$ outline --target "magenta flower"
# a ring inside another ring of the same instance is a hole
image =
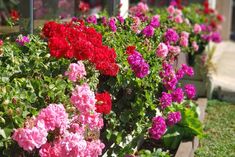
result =
[[[109,28],[114,32],[116,32],[117,28],[116,23],[116,19],[114,18],[110,18],[109,23]]]
[[[86,20],[87,20],[88,24],[89,23],[97,24],[97,19],[95,15],[90,15],[92,16],[88,16]]]
[[[156,55],[161,58],[165,58],[166,57],[168,53],[168,49],[167,45],[161,42],[158,46],[157,48]]]
[[[150,24],[152,27],[156,28],[160,26],[160,16],[158,15],[156,15],[152,17]]]
[[[165,93],[167,92],[162,92],[162,95],[159,100],[160,102],[161,109],[165,109],[166,108],[172,104],[172,98],[171,94]]]
[[[184,97],[184,93],[182,89],[183,88],[179,88],[175,89],[171,94],[173,103],[174,102],[181,103],[183,101]]]
[[[107,17],[103,16],[101,20],[102,20],[102,24],[105,26],[109,25],[108,24],[108,22]]]
[[[149,66],[147,62],[145,61],[140,53],[136,51],[135,51],[130,55],[129,55],[127,59],[129,64],[130,64],[131,68],[134,72],[136,76],[136,77],[141,78],[143,78],[149,74]]]
[[[191,84],[188,84],[184,86],[184,90],[188,98],[189,99],[193,99],[194,98],[196,94],[196,90],[195,86]]]
[[[167,117],[167,118],[166,122],[167,120],[167,125],[172,126],[179,122],[180,121],[182,117],[181,118],[181,113],[179,112],[170,112]]]
[[[16,38],[16,42],[20,45],[23,46],[26,44],[24,43],[29,43],[30,41],[29,37],[27,36],[25,36],[19,35],[17,39]]]
[[[186,74],[191,77],[194,76],[194,71],[192,67],[185,65],[187,64],[182,64],[182,67],[181,67],[185,74]]]
[[[161,139],[161,137],[165,134],[167,126],[166,125],[165,119],[163,117],[159,116],[158,117],[154,117],[152,120],[152,126],[149,130],[150,137],[157,140]]]
[[[147,37],[152,37],[154,34],[154,28],[150,25],[149,25],[145,27],[142,31],[143,34]]]
[[[170,28],[171,29],[167,29],[167,31],[165,33],[164,38],[165,36],[165,40],[167,43],[171,43],[171,42],[175,43],[179,40],[179,36],[175,30]]]
[[[211,35],[211,40],[216,43],[220,43],[222,40],[221,36],[219,32],[213,32]]]
[[[124,23],[124,18],[123,17],[119,15],[120,16],[117,16],[118,21],[122,24]]]

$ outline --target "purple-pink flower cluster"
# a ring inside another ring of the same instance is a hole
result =
[[[114,32],[116,32],[117,31],[116,20],[115,18],[111,18],[110,17],[109,22],[108,24],[110,29]]]
[[[159,100],[160,102],[161,109],[164,109],[168,107],[169,106],[171,106],[172,102],[172,95],[168,93],[164,92],[162,92],[162,95]]]
[[[135,16],[141,19],[141,21],[147,20],[145,19],[147,18],[145,14],[146,14],[149,9],[147,4],[143,3],[144,2],[140,2],[135,6],[131,7],[130,10],[129,9],[131,15],[134,16]]]
[[[167,117],[167,121],[166,119],[167,123],[167,125],[172,126],[179,122],[180,122],[180,121],[182,117],[181,118],[181,114],[178,110],[178,112],[170,112]]]
[[[164,118],[160,116],[156,116],[158,117],[154,117],[152,120],[152,126],[149,130],[150,137],[157,140],[161,139],[161,138],[164,134],[166,131],[166,127],[167,129],[166,123]]]
[[[184,86],[184,90],[188,98],[189,99],[193,99],[196,95],[196,90],[195,86],[191,84],[188,84]]]
[[[163,68],[161,72],[160,71],[160,76],[162,79],[163,84],[164,86],[167,90],[171,90],[175,89],[176,85],[177,85],[178,81],[176,77],[176,75],[172,65],[166,62],[163,63]]]
[[[26,44],[24,43],[29,43],[30,42],[30,38],[27,36],[25,36],[19,35],[17,39],[16,38],[16,42],[20,45],[23,46]]]
[[[164,35],[165,41],[165,42],[170,44],[171,43],[175,43],[179,40],[179,36],[175,30],[171,28],[167,29],[167,30]]]
[[[140,53],[135,50],[132,52],[133,53],[129,55],[127,59],[129,64],[130,64],[131,68],[134,72],[136,76],[136,77],[141,78],[143,78],[149,74],[149,65],[144,59]]]
[[[176,89],[173,91],[172,91],[171,95],[173,103],[174,102],[181,103],[183,101],[184,97],[184,93],[182,88],[178,88]]]

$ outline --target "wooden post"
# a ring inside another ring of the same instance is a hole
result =
[[[28,34],[33,33],[33,28],[34,28],[33,24],[34,20],[33,15],[33,6],[34,0],[20,0],[19,6],[20,12],[20,16],[21,14],[20,19],[20,32],[24,34]]]
[[[227,1],[223,0],[224,1],[220,0],[217,0],[216,3],[216,10],[220,13],[225,17],[225,20],[223,24],[222,23],[222,28],[221,32],[223,40],[229,40],[230,38],[231,33],[232,17],[233,1],[234,0],[225,0]]]

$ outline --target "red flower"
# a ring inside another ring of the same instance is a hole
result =
[[[221,23],[222,21],[223,23],[224,19],[223,15],[219,14],[218,13],[217,18]]]
[[[112,76],[116,76],[119,70],[119,68],[116,62],[116,54],[115,50],[110,48],[107,46],[103,45],[102,40],[102,35],[95,30],[94,28],[86,27],[82,21],[75,21],[77,22],[72,21],[72,22],[64,24],[60,24],[55,22],[49,22],[44,25],[42,32],[45,37],[49,38],[48,46],[49,46],[51,56],[58,58],[64,57],[67,58],[75,58],[78,60],[87,60],[91,62],[102,74]]]
[[[86,12],[90,10],[90,6],[89,3],[88,3],[81,1],[79,5],[79,10],[82,12]]]
[[[0,39],[0,48],[3,44],[3,40]]]
[[[10,16],[13,21],[18,21],[20,16],[18,11],[13,9],[10,11]]]
[[[135,52],[136,47],[134,46],[128,46],[126,49],[126,53],[129,55],[133,54],[134,50]]]
[[[103,92],[105,93],[96,93],[96,101],[97,99],[96,106],[96,110],[98,113],[109,114],[111,110],[112,106],[111,97],[109,93],[107,92]]]

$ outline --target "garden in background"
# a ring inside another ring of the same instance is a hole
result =
[[[212,42],[216,44],[222,41],[219,31],[224,18],[209,6],[208,0],[201,4],[191,4],[183,7],[178,1],[173,1],[168,7],[151,7],[141,1],[129,7],[129,17],[123,18],[120,14],[111,17],[105,9],[96,15],[88,15],[89,5],[82,1],[79,7],[84,14],[80,16],[73,17],[68,21],[57,19],[46,22],[43,27],[36,28],[36,34],[20,34],[9,36],[4,35],[0,42],[0,156],[21,157],[92,157],[105,156],[110,157],[114,156],[123,157],[169,157],[175,155],[179,146],[182,141],[190,141],[197,137],[202,141],[202,147],[196,152],[196,156],[206,156],[212,138],[218,138],[206,134],[212,132],[214,127],[218,131],[225,121],[221,121],[221,125],[214,124],[213,115],[217,110],[228,109],[220,106],[220,102],[209,101],[208,116],[204,125],[199,119],[201,113],[197,103],[201,91],[206,92],[208,87],[207,80],[207,74],[211,67],[210,61],[214,48],[208,45]],[[14,9],[10,13],[10,19],[5,19],[4,24],[18,25],[20,14]],[[195,80],[201,79],[203,86],[194,85]],[[218,147],[222,143],[213,142]],[[228,114],[228,118],[232,119],[233,115]],[[216,152],[221,149],[212,147]],[[228,149],[232,151],[233,143]],[[221,111],[221,115],[228,111]],[[233,134],[232,127],[229,133]],[[187,59],[182,61],[182,56]],[[205,124],[205,132],[202,131]],[[221,150],[228,154],[227,150]],[[233,105],[230,110],[234,110]]]

